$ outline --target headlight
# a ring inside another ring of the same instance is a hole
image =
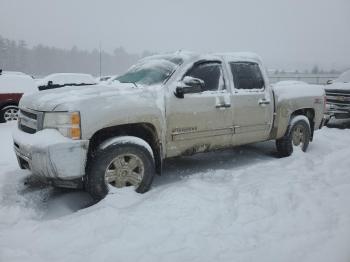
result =
[[[43,128],[49,128],[56,129],[64,136],[73,139],[80,139],[81,137],[80,122],[80,113],[78,112],[46,112],[44,115]]]

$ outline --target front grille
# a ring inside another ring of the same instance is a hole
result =
[[[349,91],[345,90],[326,90],[327,103],[332,104],[334,104],[340,106],[349,106],[350,104],[350,89]]]
[[[19,117],[18,126],[21,131],[32,134],[36,133],[37,131],[41,129],[42,119],[43,114],[42,112],[26,109],[21,108],[19,112]]]

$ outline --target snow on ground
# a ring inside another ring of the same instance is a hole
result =
[[[269,261],[299,261],[325,261],[350,262],[350,210],[349,206],[350,190],[350,129],[325,128],[317,132],[307,154],[299,152],[288,158],[278,159],[275,155],[273,142],[261,143],[224,151],[167,161],[164,176],[156,177],[152,191],[142,195],[134,193],[131,188],[115,191],[97,204],[89,207],[91,200],[87,194],[77,191],[53,189],[27,179],[30,172],[18,168],[12,148],[11,131],[13,124],[1,124],[0,132],[0,261],[140,261]]]

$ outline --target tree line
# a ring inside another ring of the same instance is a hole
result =
[[[50,47],[39,44],[32,47],[28,47],[27,43],[22,40],[18,41],[10,40],[0,36],[0,69],[7,71],[20,71],[32,75],[40,77],[53,73],[64,72],[87,73],[98,76],[100,72],[100,54],[101,56],[101,70],[103,75],[118,74],[122,72],[142,57],[151,54],[145,50],[142,55],[128,53],[123,47],[116,48],[112,54],[107,52],[96,49],[91,51],[81,50],[76,47],[74,47],[69,50],[60,48]]]

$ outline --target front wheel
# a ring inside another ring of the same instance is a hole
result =
[[[134,187],[136,192],[143,193],[149,190],[152,183],[155,172],[154,160],[149,150],[137,144],[129,142],[110,145],[106,148],[99,151],[88,167],[86,181],[85,185],[86,189],[95,200],[99,200],[105,197],[108,192],[108,187],[111,186],[118,188],[129,186]]]
[[[305,152],[306,152],[311,138],[311,130],[309,121],[306,116],[299,115],[292,118],[290,125],[285,135],[281,138],[276,140],[276,146],[279,157],[285,157],[290,156],[293,152],[293,148],[298,148]]]
[[[0,115],[0,122],[5,122],[16,121],[18,118],[18,107],[14,105],[9,105],[11,106],[7,106],[2,109],[1,108]]]

